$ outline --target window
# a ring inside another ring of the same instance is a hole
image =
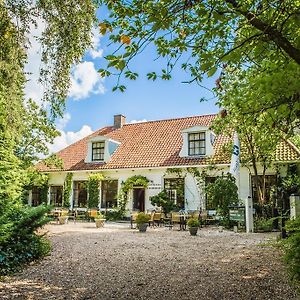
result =
[[[39,205],[42,204],[42,200],[41,189],[38,187],[34,186],[32,189],[32,206],[34,206],[34,207]]]
[[[200,132],[196,133],[190,133],[188,136],[188,155],[192,156],[199,155],[205,155],[206,151],[205,142],[205,132]]]
[[[184,178],[165,178],[164,181],[164,187],[169,196],[170,199],[174,201],[174,202],[180,209],[184,209],[185,204],[184,197]]]
[[[101,186],[101,208],[112,208],[117,206],[117,202],[118,184],[118,180],[103,180]]]
[[[93,143],[92,144],[92,161],[103,161],[104,159],[104,154],[105,142],[95,142]]]
[[[87,206],[87,193],[86,182],[84,181],[76,181],[74,182],[73,197],[73,207],[78,208],[86,208]]]
[[[57,207],[61,207],[62,205],[62,195],[63,187],[61,186],[51,186],[50,189],[50,204],[53,206]]]

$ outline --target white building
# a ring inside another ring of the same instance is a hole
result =
[[[188,168],[195,168],[201,172],[207,170],[207,183],[214,177],[229,172],[230,162],[230,154],[224,152],[223,146],[233,141],[224,135],[216,136],[209,128],[216,115],[209,115],[127,124],[124,116],[117,114],[114,118],[114,125],[101,128],[89,136],[69,146],[57,153],[63,162],[63,168],[49,168],[41,163],[37,165],[40,170],[49,174],[49,182],[48,203],[58,207],[62,205],[62,191],[67,172],[72,174],[72,191],[70,199],[71,208],[87,207],[88,195],[84,184],[91,173],[100,172],[108,179],[101,182],[99,207],[103,210],[117,205],[117,195],[120,190],[122,182],[135,175],[140,175],[145,177],[150,181],[147,188],[136,186],[129,192],[128,202],[127,206],[128,210],[153,210],[149,197],[155,195],[165,188],[169,194],[180,207],[186,210],[206,209],[205,196],[202,185]],[[274,162],[278,167],[280,173],[285,174],[289,163],[298,162],[300,155],[294,144],[284,141],[279,144]],[[253,191],[251,174],[247,168],[240,168],[239,197],[243,200],[252,195]],[[39,194],[37,189],[33,189],[30,195],[30,203],[34,205],[39,204]],[[272,179],[276,173],[275,168],[270,168],[267,172],[267,185],[272,185]]]

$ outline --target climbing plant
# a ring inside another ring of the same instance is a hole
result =
[[[100,199],[99,192],[100,185],[101,181],[105,178],[103,174],[101,173],[95,173],[89,175],[87,186],[88,190],[88,206],[89,208],[93,208],[98,207]]]
[[[71,195],[72,183],[73,173],[67,173],[64,183],[63,190],[63,205],[65,208],[69,208],[70,206],[70,199]]]
[[[128,192],[134,188],[132,187],[139,186],[140,186],[144,188],[147,188],[149,184],[149,180],[145,177],[140,175],[134,175],[134,176],[127,178],[128,179],[124,182],[122,182],[121,188],[118,197],[118,207],[120,211],[125,212],[126,207],[128,200]]]

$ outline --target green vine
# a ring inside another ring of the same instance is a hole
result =
[[[128,192],[134,188],[136,186],[140,186],[144,188],[147,188],[149,184],[149,180],[145,177],[140,175],[136,175],[131,177],[130,177],[124,182],[122,182],[120,191],[118,197],[118,206],[119,210],[125,213],[127,202],[128,204]]]
[[[68,208],[70,207],[70,199],[71,195],[72,183],[73,173],[67,173],[64,183],[63,188],[63,207]]]
[[[89,208],[93,208],[98,207],[100,199],[99,192],[100,185],[101,181],[105,178],[103,174],[101,173],[94,173],[89,175],[87,186],[88,190],[88,206]]]

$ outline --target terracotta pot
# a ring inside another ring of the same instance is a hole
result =
[[[95,219],[95,223],[97,228],[105,227],[104,226],[104,224],[106,219]]]
[[[57,219],[59,220],[59,224],[62,225],[67,223],[68,221],[68,216],[61,216]]]

